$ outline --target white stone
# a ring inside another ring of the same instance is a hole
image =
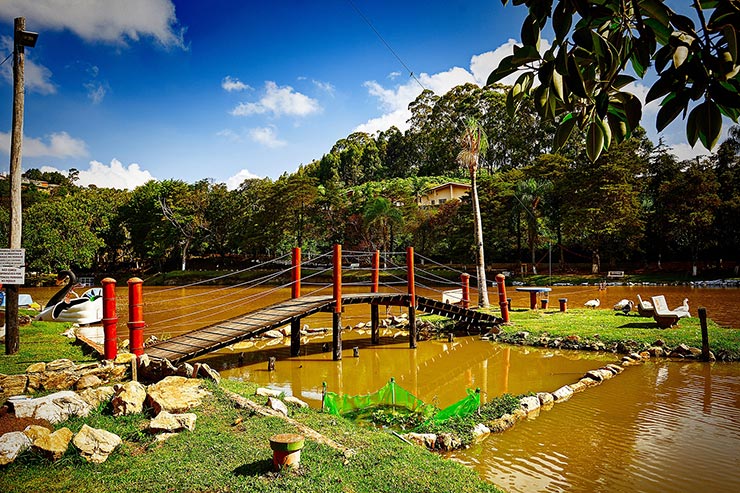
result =
[[[284,401],[289,404],[291,404],[297,406],[301,408],[307,408],[310,406],[306,402],[294,396],[285,396]]]
[[[540,407],[540,402],[538,396],[528,396],[520,399],[520,404],[522,409],[528,414],[538,410]]]
[[[53,424],[57,424],[66,420],[71,416],[79,416],[86,417],[92,409],[90,405],[86,402],[73,391],[62,391],[39,398],[13,402],[14,411],[17,418],[29,418],[44,419]]]
[[[147,395],[146,390],[142,384],[136,381],[130,381],[123,384],[114,386],[115,395],[112,400],[113,416],[129,415],[143,412],[143,404]]]
[[[261,387],[256,390],[255,395],[259,396],[280,398],[280,397],[283,393],[283,392],[275,389],[263,388]]]
[[[184,430],[192,431],[194,430],[197,417],[194,413],[174,414],[169,413],[166,411],[161,411],[155,418],[150,421],[149,428],[150,431],[155,433],[162,432],[178,432]]]
[[[554,401],[559,402],[564,401],[570,398],[574,393],[570,386],[566,385],[553,392]]]
[[[486,426],[483,423],[479,423],[475,425],[471,431],[472,435],[473,435],[474,439],[487,434],[490,434],[491,430]]]
[[[279,399],[273,397],[269,397],[267,402],[267,406],[283,414],[287,417],[289,412],[287,406]]]
[[[157,414],[163,410],[172,413],[181,413],[200,405],[204,397],[210,395],[208,392],[200,388],[200,380],[187,378],[178,376],[169,376],[157,383],[149,386],[147,390],[147,403]]]
[[[18,431],[6,433],[0,436],[0,465],[12,463],[18,456],[31,447],[31,441],[23,432]]]
[[[85,424],[73,440],[74,445],[80,450],[81,456],[89,462],[98,464],[106,461],[108,457],[122,442],[121,438],[117,435],[106,430],[92,428]]]

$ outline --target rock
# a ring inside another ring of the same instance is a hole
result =
[[[473,436],[474,440],[480,437],[485,435],[490,434],[491,430],[486,426],[482,423],[478,423],[472,428],[471,432]]]
[[[26,370],[25,373],[42,373],[46,371],[46,363],[42,362],[38,362],[40,363],[35,363],[30,365]]]
[[[698,358],[701,356],[702,352],[702,350],[698,348],[692,347],[689,348],[691,356],[695,357],[693,358]]]
[[[155,382],[167,377],[175,375],[177,373],[177,369],[170,361],[165,358],[147,358],[142,357],[139,359],[138,372],[139,378],[148,382]]]
[[[274,339],[277,338],[282,338],[284,337],[282,333],[278,330],[270,330],[262,334],[263,337]]]
[[[638,362],[642,360],[643,359],[639,353],[635,352],[631,352],[629,355],[629,357]]]
[[[540,409],[540,402],[537,396],[528,396],[520,399],[520,405],[523,410],[528,414],[532,413]]]
[[[283,392],[275,389],[270,389],[261,387],[256,390],[255,395],[259,396],[280,398],[281,395],[283,395]]]
[[[188,378],[195,378],[193,365],[191,365],[188,363],[183,363],[177,366],[176,376],[182,376]]]
[[[423,446],[433,451],[437,441],[437,435],[429,433],[425,434],[413,433],[408,433],[402,436],[405,438],[415,444]]]
[[[529,336],[529,332],[524,331],[520,331],[514,334],[514,336],[515,338],[520,339],[527,339]]]
[[[286,396],[285,395],[284,400],[287,404],[289,404],[302,408],[307,408],[310,406],[306,402],[296,397],[292,396]]]
[[[166,411],[161,411],[155,418],[151,420],[148,429],[151,433],[168,432],[179,432],[184,430],[193,431],[196,423],[197,417],[194,413],[172,414]]]
[[[37,425],[29,425],[22,431],[27,436],[31,443],[35,442],[37,440],[42,437],[45,437],[51,434],[52,430],[43,426]]]
[[[44,419],[53,424],[57,424],[66,420],[71,416],[79,416],[86,417],[91,410],[90,405],[86,402],[73,391],[61,391],[44,397],[13,402],[13,406],[16,417],[21,418],[28,418]]]
[[[267,406],[283,414],[287,417],[289,412],[287,406],[279,399],[272,397],[268,397]]]
[[[25,393],[28,382],[28,379],[26,375],[8,375],[0,374],[0,405],[9,397],[16,395],[20,395]]]
[[[584,377],[577,382],[585,388],[589,388],[597,386],[600,384],[602,380],[598,380],[588,377]]]
[[[569,386],[573,393],[578,393],[584,391],[588,387],[581,381],[579,381],[568,385]]]
[[[200,405],[204,397],[210,395],[210,393],[200,388],[200,381],[196,379],[189,379],[177,376],[169,376],[159,382],[148,387],[146,400],[148,404],[157,415],[163,410],[172,413],[181,413]]]
[[[588,371],[583,377],[591,379],[601,382],[608,379],[612,378],[614,375],[611,370],[604,368],[593,370]]]
[[[443,451],[450,451],[455,450],[461,447],[461,442],[453,434],[449,433],[442,433],[437,436],[435,443],[436,448]]]
[[[113,416],[129,415],[143,412],[143,405],[147,396],[146,388],[140,383],[136,381],[131,381],[123,384],[118,384],[113,387],[115,393],[112,402]]]
[[[650,359],[651,355],[649,351],[641,351],[639,354],[642,360],[646,360]]]
[[[677,346],[670,352],[669,356],[672,357],[684,357],[691,354],[690,348],[685,344],[682,343]]]
[[[132,362],[136,360],[136,355],[126,352],[122,352],[117,355],[114,361],[115,364],[126,364],[130,365]]]
[[[113,387],[105,386],[106,387],[90,388],[86,389],[79,393],[79,396],[93,408],[97,408],[101,403],[110,401],[115,393]]]
[[[46,364],[46,372],[60,371],[68,369],[72,369],[76,366],[71,360],[67,359],[58,359]]]
[[[514,426],[516,419],[513,415],[509,414],[505,414],[500,418],[495,420],[489,421],[486,425],[491,431],[493,433],[499,433],[507,430]]]
[[[200,377],[207,378],[217,383],[220,383],[221,379],[219,372],[213,369],[208,365],[204,363],[196,363],[193,368],[194,368],[193,373],[195,378]]]
[[[115,381],[119,381],[125,379],[129,375],[131,371],[131,367],[127,365],[114,365],[109,372],[109,380]]]
[[[65,427],[47,435],[39,437],[38,439],[34,440],[32,445],[33,449],[55,461],[62,457],[66,451],[73,436],[72,431]]]
[[[620,366],[615,364],[608,364],[604,367],[609,370],[616,375],[619,374],[625,370]]]
[[[653,344],[653,346],[659,347],[663,347],[665,345],[665,341],[661,339],[657,339]]]
[[[100,429],[96,429],[84,424],[79,432],[74,438],[73,443],[80,451],[80,455],[89,462],[98,464],[106,461],[109,456],[122,442],[121,438],[117,435],[106,430]]]
[[[47,367],[47,371],[41,375],[40,387],[45,390],[67,390],[72,388],[80,377],[73,369],[68,369],[57,371],[48,371],[48,365]]]
[[[554,398],[552,394],[551,393],[543,392],[539,392],[538,394],[537,392],[537,397],[540,402],[541,407],[550,406],[554,403]]]
[[[657,346],[653,346],[649,348],[647,352],[649,353],[651,357],[661,357],[665,356],[665,352],[662,347]]]
[[[570,398],[574,393],[570,386],[566,385],[553,392],[552,394],[555,402],[561,402],[566,400]]]
[[[103,383],[99,377],[93,374],[89,374],[81,377],[75,384],[75,388],[78,390],[82,390],[90,388],[94,388],[99,386]]]
[[[0,435],[0,466],[12,463],[18,456],[31,447],[31,440],[22,432],[16,431]]]

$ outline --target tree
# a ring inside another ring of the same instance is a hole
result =
[[[536,250],[539,240],[539,234],[541,219],[538,215],[543,197],[551,190],[552,186],[551,182],[538,180],[534,178],[529,178],[517,184],[517,196],[521,204],[524,213],[527,226],[528,245],[530,251],[532,270],[533,274],[537,275],[537,267]]]
[[[489,304],[485,268],[483,236],[481,214],[477,188],[477,173],[481,154],[485,154],[487,147],[487,140],[486,135],[479,123],[474,118],[469,118],[466,123],[465,129],[460,139],[460,144],[462,148],[457,157],[458,163],[469,171],[471,182],[471,199],[473,208],[475,248],[477,264],[477,271],[479,298],[479,307],[488,308]]]
[[[392,251],[394,246],[394,226],[401,226],[403,223],[403,215],[388,198],[382,197],[376,197],[369,200],[366,205],[364,211],[364,218],[367,232],[375,231],[375,234],[368,234],[372,248],[387,251]]]
[[[530,9],[521,29],[522,46],[514,48],[514,54],[504,58],[488,79],[489,85],[525,68],[507,95],[507,108],[512,115],[526,94],[533,96],[536,110],[544,119],[560,120],[554,141],[556,150],[564,144],[576,126],[586,132],[586,151],[592,162],[614,141],[622,142],[638,127],[642,114],[642,104],[636,96],[622,89],[636,78],[625,74],[629,66],[638,77],[644,77],[653,59],[658,79],[647,94],[647,102],[663,97],[656,121],[658,131],[662,130],[680,114],[687,115],[686,137],[692,146],[699,140],[711,151],[720,136],[723,115],[737,122],[740,111],[740,54],[737,29],[740,24],[740,4],[735,0],[694,0],[691,6],[699,22],[698,29],[693,19],[672,10],[661,0],[559,0],[553,9],[553,0],[514,0],[515,5],[524,4]],[[543,54],[539,53],[541,34],[550,17],[554,38],[551,48]]]

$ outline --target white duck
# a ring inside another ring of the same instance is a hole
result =
[[[67,279],[67,284],[52,297],[44,309],[37,315],[36,319],[46,321],[73,322],[81,325],[99,322],[103,319],[103,304],[101,288],[93,288],[86,291],[79,298],[72,290],[76,283],[77,279],[73,272],[67,270],[59,273],[57,279],[58,284]]]
[[[690,317],[691,316],[689,310],[688,298],[684,298],[683,301],[682,305],[681,305],[673,310],[673,311],[678,313],[680,318],[686,317]]]
[[[597,299],[588,300],[588,301],[584,303],[584,305],[585,307],[594,308],[594,309],[600,306],[600,299],[597,298]]]
[[[625,299],[623,299],[618,302],[613,307],[615,311],[623,311],[625,308],[625,306],[629,305],[630,301],[631,300]]]

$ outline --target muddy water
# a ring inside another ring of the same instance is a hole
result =
[[[452,458],[473,467],[482,477],[510,491],[740,491],[740,364],[675,363],[659,361],[632,368],[599,387],[580,394],[531,421],[521,423],[504,434],[492,436],[468,450],[455,453]],[[441,340],[420,343],[416,350],[409,350],[405,332],[384,331],[381,346],[369,346],[369,335],[355,330],[345,334],[343,361],[332,362],[330,353],[321,351],[323,343],[330,343],[330,336],[316,336],[301,347],[301,356],[291,359],[284,340],[259,342],[260,350],[242,348],[226,349],[206,359],[226,377],[245,378],[299,396],[318,408],[323,381],[331,391],[350,394],[371,393],[394,377],[399,384],[427,402],[433,402],[442,407],[464,397],[466,388],[482,388],[484,401],[505,392],[549,391],[576,380],[584,371],[615,360],[616,356],[501,346],[468,337],[457,338],[453,345]],[[146,335],[175,335],[286,299],[289,291],[198,288],[146,288],[145,296]],[[673,287],[610,287],[602,292],[593,287],[565,286],[553,288],[551,306],[557,306],[557,298],[566,296],[570,307],[581,307],[586,300],[599,297],[602,309],[610,309],[616,301],[664,293],[670,306],[678,305],[687,296],[693,315],[697,306],[706,306],[709,316],[724,326],[739,327],[740,289]],[[369,320],[368,306],[347,306],[342,318],[345,325]],[[126,289],[118,289],[119,338],[126,338]],[[514,308],[528,307],[528,294],[508,289]],[[312,327],[331,327],[329,315],[321,314],[303,320]],[[54,293],[53,289],[23,289],[42,303]],[[279,358],[274,372],[266,372],[266,361],[271,354]],[[420,290],[421,294],[439,299],[439,293]],[[352,346],[358,346],[360,358],[352,358]],[[391,314],[402,313],[398,307]]]
[[[547,491],[554,492],[569,491],[642,492],[689,491],[740,492],[740,364],[719,364],[650,362],[642,366],[629,368],[622,374],[598,387],[579,394],[530,421],[520,423],[502,435],[493,435],[469,449],[452,454],[452,458],[475,469],[485,479],[511,492]]]

